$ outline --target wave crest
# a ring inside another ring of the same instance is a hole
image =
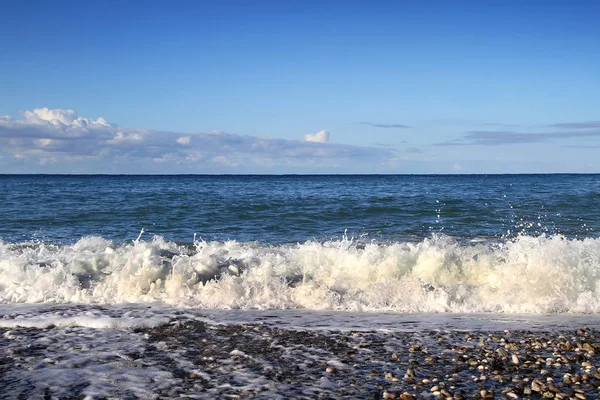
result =
[[[0,244],[0,303],[98,303],[102,304],[162,302],[170,305],[224,309],[238,308],[279,309],[290,308],[414,312],[464,312],[552,313],[559,312],[600,313],[600,239],[575,240],[557,236],[524,236],[498,243],[463,243],[447,236],[436,236],[419,242],[361,243],[345,237],[341,240],[276,246],[254,243],[197,241],[191,246],[179,245],[161,238],[118,245],[99,237],[86,237],[71,245],[61,246],[43,243]]]

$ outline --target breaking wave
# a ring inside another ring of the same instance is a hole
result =
[[[45,243],[0,243],[0,303],[75,303],[104,304],[160,302],[177,306],[218,309],[288,309],[419,312],[600,313],[600,239],[569,239],[562,236],[522,236],[503,242],[465,243],[440,234],[419,242],[361,243],[345,237],[340,240],[274,246],[256,243],[197,241],[191,245],[181,245],[156,236],[151,240],[117,244],[99,237],[85,237],[70,246]]]

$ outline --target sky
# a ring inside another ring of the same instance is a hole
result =
[[[226,1],[107,1],[96,2],[27,0],[2,3],[0,30],[0,173],[96,173],[125,174],[188,173],[192,174],[379,173],[392,174],[600,172],[600,1],[356,1],[350,0]]]

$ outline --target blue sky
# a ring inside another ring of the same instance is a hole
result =
[[[104,1],[84,5],[77,1],[29,1],[3,3],[0,35],[0,173],[28,172],[87,173],[492,173],[531,172],[600,172],[600,3],[593,1],[499,1],[398,1],[392,2],[342,1]]]

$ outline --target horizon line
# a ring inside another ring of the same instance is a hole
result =
[[[0,173],[0,176],[133,176],[197,176],[232,177],[269,176],[277,177],[292,176],[480,176],[533,175],[600,175],[600,172],[513,172],[511,173],[289,173],[279,174],[273,173],[223,174],[197,173],[96,173]]]

